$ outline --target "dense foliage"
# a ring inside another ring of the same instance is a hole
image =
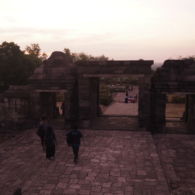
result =
[[[73,53],[69,50],[71,49],[65,48],[64,51],[66,55],[70,56],[73,60],[73,62],[84,61],[107,61],[109,58],[103,55],[95,57],[96,56],[89,55],[85,53],[81,52],[83,53]]]
[[[110,89],[107,85],[103,84],[101,84],[100,87],[100,92],[99,99],[100,97],[99,102],[102,106],[103,105],[107,106],[112,103],[113,99],[112,97],[112,93]]]
[[[42,60],[41,56],[40,55],[40,49],[38,45],[39,44],[33,44],[35,45],[28,46],[28,50],[22,51],[18,45],[13,42],[3,42],[0,46],[0,92],[1,92],[7,89],[11,85],[22,85],[27,84],[27,79],[31,76],[35,69],[37,67],[41,64]],[[37,52],[33,53],[33,50]]]
[[[18,45],[13,42],[3,42],[0,46],[0,92],[1,92],[9,88],[10,85],[23,85],[28,84],[28,79],[33,73],[35,69],[36,68],[41,65],[42,61],[46,59],[48,54],[42,53],[41,54],[41,50],[38,44],[31,44],[30,46],[26,46],[25,50],[23,52]],[[83,53],[71,53],[69,49],[65,48],[64,50],[65,54],[70,56],[72,58],[73,62],[84,61],[105,61],[109,59],[103,55],[101,56],[96,57]]]

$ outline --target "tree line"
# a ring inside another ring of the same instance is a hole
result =
[[[47,55],[46,53],[42,53],[39,44],[31,44],[30,46],[26,46],[25,50],[21,50],[19,45],[13,42],[8,42],[4,41],[0,46],[0,92],[2,92],[8,89],[10,85],[24,85],[28,84],[28,79],[33,73],[35,69],[41,65],[43,61],[47,59]],[[69,48],[65,48],[64,53],[72,58],[73,62],[84,61],[105,61],[109,59],[103,55],[102,56],[94,57],[94,56],[83,53],[72,53]]]

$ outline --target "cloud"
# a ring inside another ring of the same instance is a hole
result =
[[[1,41],[17,40],[22,42],[36,39],[38,42],[41,41],[58,42],[62,41],[71,42],[85,43],[87,44],[93,42],[103,42],[109,40],[113,40],[118,35],[115,33],[105,32],[99,33],[85,32],[81,32],[77,29],[64,29],[40,28],[12,28],[0,28]]]
[[[0,34],[8,33],[13,34],[27,33],[32,34],[54,34],[59,33],[57,34],[71,33],[76,30],[72,29],[61,29],[45,28],[32,28],[26,27],[28,28],[20,27],[4,28],[1,27],[0,30]]]

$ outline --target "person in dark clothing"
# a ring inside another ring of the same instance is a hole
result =
[[[77,163],[78,161],[78,156],[80,144],[80,140],[83,136],[81,132],[78,129],[76,125],[74,126],[73,126],[71,131],[68,132],[66,136],[67,136],[67,140],[69,140],[69,141],[68,145],[72,147],[73,152],[74,156],[74,163]]]
[[[125,93],[128,98],[128,90],[127,88]]]
[[[13,195],[22,195],[22,189],[21,188],[17,188],[14,192]]]
[[[46,149],[46,159],[47,159],[51,160],[55,158],[55,153],[56,141],[56,137],[52,127],[50,126],[48,126],[45,132],[44,141],[44,142]]]
[[[47,118],[44,116],[42,116],[40,122],[37,132],[37,135],[40,137],[41,143],[43,150],[44,151],[45,151],[44,142],[45,131],[46,131],[48,125]]]
[[[125,101],[123,102],[128,103],[128,95],[127,97],[126,95],[125,100]]]

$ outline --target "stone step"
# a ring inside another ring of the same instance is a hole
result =
[[[118,116],[102,116],[104,117],[99,117],[95,119],[92,123],[92,127],[93,129],[106,130],[121,130],[134,131],[138,131],[140,130],[138,126],[138,122],[136,117]]]

